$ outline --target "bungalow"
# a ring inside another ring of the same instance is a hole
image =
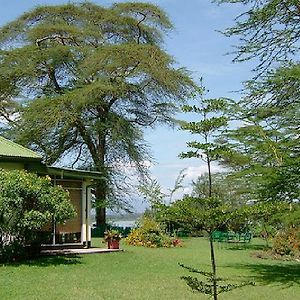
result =
[[[0,168],[11,170],[25,170],[36,173],[39,175],[46,175],[50,176],[54,185],[60,185],[70,192],[71,201],[77,212],[77,216],[69,220],[64,224],[60,224],[52,223],[42,229],[42,233],[45,243],[54,245],[68,243],[74,243],[80,246],[91,247],[91,185],[93,181],[101,178],[101,174],[97,172],[56,167],[45,165],[42,161],[42,157],[35,152],[0,136]]]

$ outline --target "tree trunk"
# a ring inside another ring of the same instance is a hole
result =
[[[106,201],[106,181],[105,183],[104,180],[98,183],[96,187],[96,194],[95,192],[96,198],[96,226],[101,226],[106,224],[106,209],[105,205]],[[103,204],[103,206],[101,206],[99,205]]]
[[[106,224],[106,208],[104,207],[100,207],[102,208],[97,208],[96,211],[96,226],[99,227],[97,226],[102,226]]]
[[[218,296],[217,291],[217,283],[216,268],[216,264],[214,250],[213,238],[212,235],[213,231],[210,231],[209,233],[210,245],[210,251],[211,261],[212,273],[213,293],[213,299],[216,300],[217,300]],[[209,182],[209,196],[211,199],[212,195],[212,181],[211,164],[211,160],[210,153],[208,152],[206,153],[207,157],[208,176]],[[207,136],[205,137],[206,143],[208,143],[208,138]]]
[[[96,200],[96,224],[97,226],[106,224],[106,207],[108,190],[107,177],[108,176],[105,162],[106,148],[106,137],[107,133],[105,129],[99,130],[98,133],[97,139],[92,136],[85,126],[80,117],[77,121],[77,126],[82,138],[87,146],[91,155],[94,164],[95,170],[103,174],[103,179],[98,181],[96,184],[95,192]],[[104,128],[107,120],[108,114],[108,110],[103,108],[102,106],[97,107],[98,117],[100,121]]]
[[[106,223],[106,214],[107,192],[108,188],[107,181],[107,175],[108,177],[107,171],[105,165],[106,141],[106,136],[105,132],[103,133],[99,133],[98,139],[97,152],[97,160],[98,164],[97,167],[97,171],[101,172],[103,175],[104,179],[97,182],[96,191],[96,225],[98,226],[105,225]],[[104,117],[103,121],[103,123],[105,119]]]
[[[216,266],[214,250],[214,246],[213,241],[212,232],[210,232],[210,247],[211,261],[212,273],[213,291],[213,299],[216,300],[218,299],[217,295],[217,283],[216,270]]]
[[[95,170],[103,174],[103,180],[99,180],[96,184],[95,192],[96,200],[96,226],[103,225],[106,223],[106,212],[105,205],[107,198],[107,183],[105,179],[107,175],[106,172],[105,163],[106,137],[105,132],[98,132],[98,143],[96,143],[84,125],[84,124],[79,117],[76,124],[81,136],[88,148],[94,163]],[[99,119],[106,120],[100,117],[100,113],[99,112]]]

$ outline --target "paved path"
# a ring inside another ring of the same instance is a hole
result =
[[[74,249],[63,249],[47,250],[43,250],[41,251],[41,255],[59,255],[78,254],[92,254],[101,253],[116,252],[120,252],[124,250],[120,249],[115,249],[97,248],[88,248],[76,249],[72,248]]]

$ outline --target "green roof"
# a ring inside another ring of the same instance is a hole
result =
[[[13,142],[0,136],[0,159],[10,159],[14,158],[36,160],[41,160],[42,158],[40,155],[33,151],[20,145]]]
[[[76,169],[64,168],[59,167],[47,166],[47,174],[57,176],[58,180],[60,177],[61,179],[68,178],[80,178],[99,179],[97,180],[102,179],[103,181],[103,174],[99,172],[95,171],[80,170]]]
[[[46,165],[41,162],[42,158],[40,155],[33,151],[9,140],[4,138],[0,136],[0,161],[6,161],[19,160],[33,162],[28,164],[26,169],[30,171],[34,171],[40,174],[56,176],[62,179],[66,178],[83,179],[87,178],[92,179],[103,179],[102,173],[95,171],[78,170],[74,169],[55,167]]]

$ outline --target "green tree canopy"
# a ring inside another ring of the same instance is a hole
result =
[[[267,199],[285,199],[290,201],[296,198],[299,192],[297,176],[299,149],[299,85],[300,79],[298,54],[300,49],[299,44],[299,28],[300,4],[297,0],[218,0],[214,2],[239,4],[243,12],[237,17],[233,26],[224,31],[226,36],[239,38],[236,48],[234,61],[252,60],[255,64],[255,77],[245,83],[246,94],[240,102],[241,106],[240,120],[244,123],[237,130],[233,130],[229,135],[233,142],[232,147],[232,158],[237,170],[242,170],[246,178],[254,182],[260,198]]]
[[[164,51],[162,45],[164,34],[172,29],[172,25],[165,13],[155,5],[143,3],[118,3],[106,8],[88,2],[77,4],[68,4],[56,6],[41,6],[25,14],[0,29],[0,83],[0,100],[20,102],[19,116],[15,125],[18,140],[31,146],[42,153],[48,163],[57,162],[66,156],[73,157],[76,166],[80,163],[103,173],[107,179],[98,183],[96,195],[99,200],[112,200],[119,192],[112,193],[116,186],[120,186],[120,174],[125,178],[126,174],[120,172],[122,166],[134,167],[141,176],[145,170],[143,162],[149,158],[148,148],[143,138],[142,128],[164,123],[172,123],[172,116],[175,111],[175,104],[188,98],[195,89],[195,85],[184,68],[176,68],[174,59]]]

